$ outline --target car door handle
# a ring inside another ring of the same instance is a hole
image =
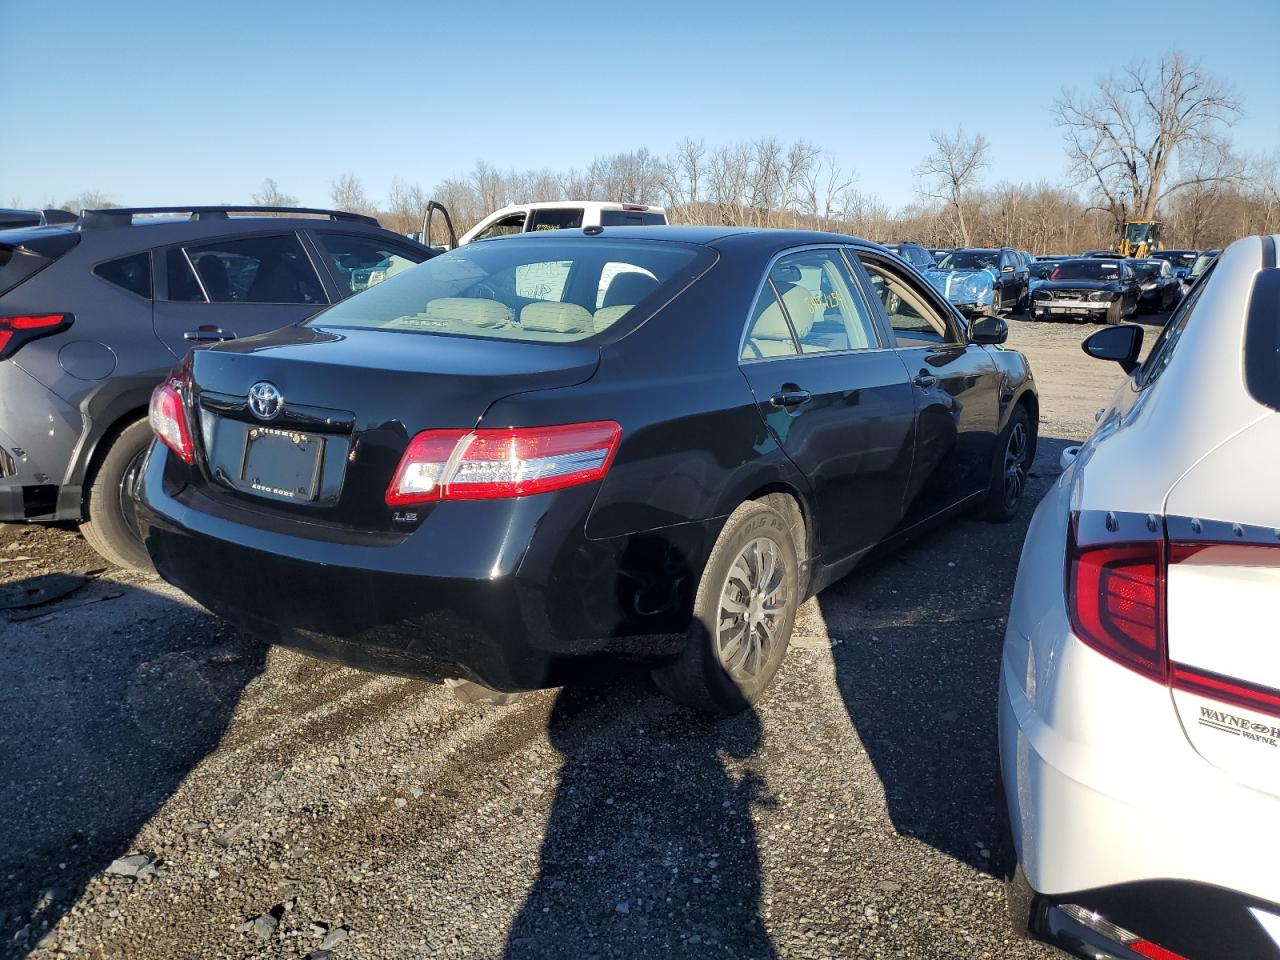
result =
[[[236,338],[235,332],[225,331],[218,327],[211,325],[202,325],[197,330],[184,332],[183,337],[186,341],[199,343],[206,342],[222,342],[232,340]]]
[[[809,391],[793,387],[786,387],[773,394],[770,399],[770,403],[776,407],[787,408],[801,405],[810,401],[812,396]]]
[[[912,378],[912,383],[923,389],[927,389],[933,387],[937,382],[937,378],[931,375],[921,373]]]

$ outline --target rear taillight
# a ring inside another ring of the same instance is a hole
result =
[[[62,332],[70,327],[74,319],[73,315],[68,313],[50,313],[10,316],[0,316],[0,360],[11,358],[24,345],[32,340]]]
[[[1165,574],[1164,541],[1160,539],[1130,543],[1078,545],[1074,523],[1069,533],[1067,590],[1068,610],[1073,632],[1095,650],[1146,676],[1163,681],[1167,672],[1165,648]]]
[[[1187,960],[1181,955],[1163,947],[1111,922],[1098,913],[1078,904],[1060,904],[1051,909],[1056,910],[1114,944],[1123,946],[1133,953],[1151,960]],[[1110,956],[1109,952],[1101,955]]]
[[[150,401],[149,420],[156,437],[185,462],[192,463],[194,459],[194,444],[182,397],[180,380],[170,378],[155,388]]]
[[[487,499],[527,496],[600,480],[606,475],[618,444],[622,428],[616,422],[607,421],[545,427],[464,430],[431,430],[417,434],[409,443],[386,494],[386,503],[391,506],[446,500]]]

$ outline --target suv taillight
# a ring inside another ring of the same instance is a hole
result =
[[[1167,675],[1164,603],[1166,582],[1165,543],[1163,539],[1126,543],[1078,544],[1074,522],[1068,534],[1067,600],[1072,631],[1093,649],[1146,676],[1163,682]]]
[[[11,358],[20,347],[33,340],[65,331],[73,324],[74,316],[68,313],[51,313],[9,316],[0,316],[0,360]]]
[[[151,398],[149,410],[149,422],[157,438],[185,462],[189,464],[194,461],[194,448],[191,431],[182,397],[180,380],[171,377],[155,388]]]
[[[603,479],[609,468],[622,431],[617,422],[606,421],[543,427],[465,430],[432,430],[419,433],[410,441],[385,496],[387,505],[392,506],[447,500],[488,499],[528,496]]]

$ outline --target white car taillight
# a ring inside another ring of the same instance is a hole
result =
[[[194,447],[182,397],[176,380],[170,379],[157,386],[153,392],[149,408],[149,422],[157,438],[186,463],[192,463],[194,459]]]
[[[448,500],[511,498],[546,492],[602,479],[608,470],[620,438],[621,426],[612,420],[546,427],[463,430],[430,430],[417,434],[409,443],[387,491],[386,503],[390,506]]]

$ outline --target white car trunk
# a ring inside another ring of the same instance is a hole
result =
[[[1174,683],[1173,699],[1190,742],[1205,759],[1243,784],[1280,796],[1280,590],[1280,429],[1280,415],[1270,414],[1237,434],[1189,470],[1173,488],[1166,506],[1174,562],[1170,563],[1167,588],[1168,651]]]

